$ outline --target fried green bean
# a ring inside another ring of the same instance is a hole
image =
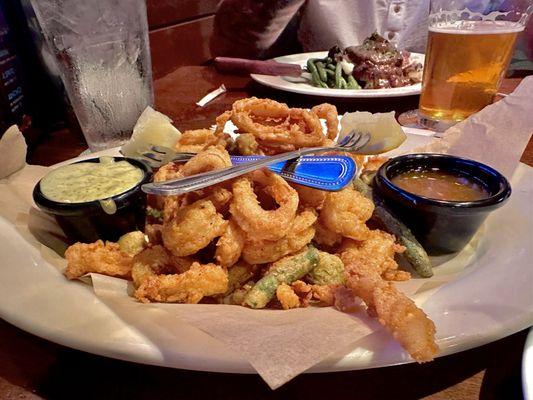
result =
[[[319,259],[318,250],[311,246],[296,254],[283,258],[273,263],[268,271],[253,287],[246,295],[243,304],[255,309],[264,308],[275,295],[277,287],[282,283],[290,284],[311,272],[316,266]]]
[[[315,64],[316,67],[321,81],[326,82],[327,80],[327,76],[324,64],[320,61],[317,61]]]
[[[341,75],[340,82],[340,88],[343,89],[347,89],[347,83],[345,79]]]
[[[336,68],[336,64],[330,63],[329,62],[326,66],[326,69],[334,72]]]
[[[357,90],[361,89],[361,87],[358,83],[353,76],[354,75],[349,74],[347,77],[347,88],[350,89],[357,89]]]
[[[384,227],[388,232],[394,234],[398,239],[399,243],[405,247],[406,249],[403,255],[417,273],[422,277],[427,278],[433,276],[432,266],[428,256],[425,250],[415,237],[407,226],[391,213],[373,193],[372,187],[368,185],[359,178],[353,180],[355,189],[368,198],[374,201],[375,207],[372,217],[378,223]]]
[[[345,280],[345,269],[342,260],[336,256],[319,250],[319,258],[316,266],[307,276],[310,282],[314,284],[321,285],[344,284]]]
[[[315,63],[315,61],[318,59],[314,58],[311,58],[307,60],[307,69],[312,75],[314,71],[315,72],[318,73]]]
[[[144,233],[140,231],[133,231],[123,235],[119,238],[118,243],[120,250],[121,251],[132,256],[134,256],[142,251],[148,244]]]
[[[340,63],[338,63],[336,64],[335,75],[335,88],[341,88],[342,69],[342,67]]]

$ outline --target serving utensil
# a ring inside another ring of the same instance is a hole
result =
[[[222,57],[216,57],[214,60],[215,66],[220,72],[236,74],[258,74],[275,76],[279,76],[288,81],[298,83],[302,83],[311,81],[311,74],[299,65],[298,64],[277,62],[273,60],[254,60],[238,58]]]
[[[349,152],[353,153],[364,146],[370,139],[370,134],[358,132],[354,130],[347,134],[337,146],[331,147],[316,147],[304,148],[294,151],[263,158],[240,165],[234,166],[219,170],[212,171],[196,175],[163,182],[144,184],[141,189],[147,193],[157,195],[177,195],[201,189],[245,174],[264,167],[277,163],[290,160],[310,154],[314,154],[322,152],[341,151]]]

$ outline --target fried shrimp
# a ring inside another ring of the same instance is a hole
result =
[[[172,215],[165,215],[165,219],[162,230],[162,237],[164,245],[168,249],[176,256],[181,257],[191,255],[204,248],[214,239],[220,236],[225,232],[228,222],[219,214],[211,201],[207,200],[199,200],[192,204],[179,209],[173,212]]]
[[[298,205],[298,195],[294,189],[290,187],[286,181],[278,175],[268,171],[259,171],[251,176],[254,178],[241,178],[236,180],[233,184],[233,200],[230,206],[230,211],[234,219],[246,233],[248,238],[254,240],[278,240],[287,235],[295,218]],[[272,197],[279,206],[279,208],[272,210],[266,210],[262,208],[252,187],[252,180],[257,183],[263,185],[265,189]]]
[[[242,251],[242,258],[247,262],[251,264],[262,264],[275,261],[287,255],[297,252],[311,242],[315,234],[314,224],[317,218],[316,213],[311,209],[303,211],[297,215],[290,227],[289,233],[284,237],[276,241],[261,240],[259,241],[251,240],[246,242]]]
[[[341,253],[341,258],[344,263],[347,273],[347,287],[351,289],[353,293],[364,301],[368,308],[369,314],[376,316],[381,324],[385,326],[417,362],[431,361],[437,353],[438,348],[435,342],[435,326],[425,313],[415,305],[413,301],[397,290],[392,283],[384,281],[380,275],[385,266],[380,264],[369,262],[371,258],[367,252],[368,250],[348,241]]]
[[[233,219],[231,219],[228,224],[224,233],[219,239],[216,244],[217,248],[215,254],[215,258],[220,265],[227,268],[235,264],[240,257],[245,243],[245,233]]]
[[[369,234],[369,230],[365,223],[372,215],[374,205],[372,201],[366,198],[352,188],[348,187],[338,192],[329,192],[327,196],[320,214],[320,222],[330,231],[355,240],[365,240]]]
[[[326,120],[327,132],[327,137],[331,140],[335,140],[339,132],[339,124],[338,113],[336,107],[332,105],[327,103],[323,103],[312,108],[311,112],[316,114],[319,118],[323,118]]]
[[[161,302],[197,303],[205,296],[211,296],[225,293],[228,286],[228,279],[227,272],[221,267],[214,264],[207,264],[203,265],[194,261],[189,270],[181,274],[161,275],[150,275],[145,278],[135,292],[134,296],[142,302],[148,302],[152,301]]]
[[[129,278],[131,274],[132,262],[132,256],[120,250],[120,246],[116,243],[110,242],[105,242],[99,240],[90,244],[79,243],[69,246],[65,253],[65,257],[67,261],[67,267],[63,274],[69,279],[76,279],[88,273],[98,273],[116,277]]]

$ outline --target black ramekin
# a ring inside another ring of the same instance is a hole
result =
[[[380,167],[375,179],[375,184],[377,193],[388,207],[410,228],[429,254],[434,255],[450,253],[460,251],[470,240],[490,212],[502,206],[511,194],[511,186],[505,177],[491,167],[472,160],[441,154],[409,154],[391,159]],[[473,201],[445,201],[428,198],[411,193],[394,185],[391,181],[395,176],[411,170],[440,170],[466,177],[483,186],[489,192],[489,198]]]
[[[139,168],[144,172],[144,177],[136,186],[111,198],[115,202],[117,209],[114,214],[108,214],[104,212],[99,202],[95,201],[79,203],[67,203],[54,201],[47,198],[42,194],[39,181],[33,191],[33,198],[37,206],[43,211],[54,216],[57,222],[64,232],[71,243],[78,242],[91,243],[99,239],[115,241],[125,233],[144,228],[145,218],[146,196],[141,189],[141,185],[150,181],[152,173],[151,168],[142,162],[134,159],[121,157],[114,157],[114,161],[126,161]],[[80,162],[99,162],[98,158],[79,161]]]

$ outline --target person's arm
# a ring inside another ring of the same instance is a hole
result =
[[[292,32],[288,32],[288,26],[296,15],[301,6],[305,3],[305,0],[223,0],[220,5],[215,16],[213,35],[210,42],[211,51],[214,56],[227,56],[251,58],[263,58],[273,56],[281,45],[290,46],[291,38],[296,44],[296,29]]]

